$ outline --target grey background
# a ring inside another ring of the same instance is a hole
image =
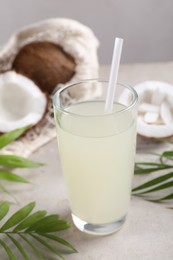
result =
[[[44,19],[56,17],[63,17],[72,18],[90,27],[94,32],[100,42],[100,45],[98,53],[99,60],[101,64],[110,64],[111,62],[114,38],[115,36],[124,38],[124,43],[121,63],[142,62],[152,62],[169,61],[173,60],[173,0],[86,0],[61,0],[0,0],[0,45],[4,44],[8,39],[12,33],[24,26]]]

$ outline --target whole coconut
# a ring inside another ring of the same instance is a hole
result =
[[[22,47],[16,56],[14,60],[12,65],[12,69],[21,74],[29,78],[35,82],[40,88],[44,92],[51,94],[57,85],[58,84],[67,82],[71,79],[75,72],[75,62],[72,56],[71,56],[64,51],[62,47],[53,43],[49,42],[33,42]]]

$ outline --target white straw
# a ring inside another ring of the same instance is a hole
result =
[[[113,106],[113,103],[116,89],[118,74],[120,61],[122,49],[123,41],[123,39],[119,38],[115,38],[115,41],[113,54],[111,67],[109,80],[107,93],[105,107],[105,111],[109,111],[112,110]]]

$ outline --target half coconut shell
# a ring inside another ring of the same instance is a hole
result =
[[[41,89],[43,91],[51,94],[57,85],[61,83],[65,83],[69,81],[74,76],[75,72],[75,62],[71,55],[67,54],[59,45],[49,42],[32,42],[32,43],[25,45],[19,52],[16,56],[12,64],[12,69],[21,74],[29,78],[35,82]]]
[[[0,75],[0,112],[1,110],[0,117],[0,132],[5,133],[3,132],[8,132],[16,129],[31,125],[33,126],[37,124],[43,117],[45,113],[47,106],[47,97],[33,81],[24,76],[11,71],[1,74]]]

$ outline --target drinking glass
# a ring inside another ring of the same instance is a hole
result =
[[[129,85],[117,84],[113,107],[112,111],[105,111],[105,101],[108,82],[99,80],[87,80],[85,81],[68,84],[61,88],[54,94],[53,101],[59,151],[63,174],[67,188],[73,221],[76,227],[80,230],[91,234],[102,235],[113,233],[121,228],[125,220],[128,210],[131,194],[131,188],[134,169],[134,163],[136,143],[137,92]],[[102,94],[97,96],[93,95],[85,96],[85,90],[89,89],[91,94],[93,88],[98,88]]]

